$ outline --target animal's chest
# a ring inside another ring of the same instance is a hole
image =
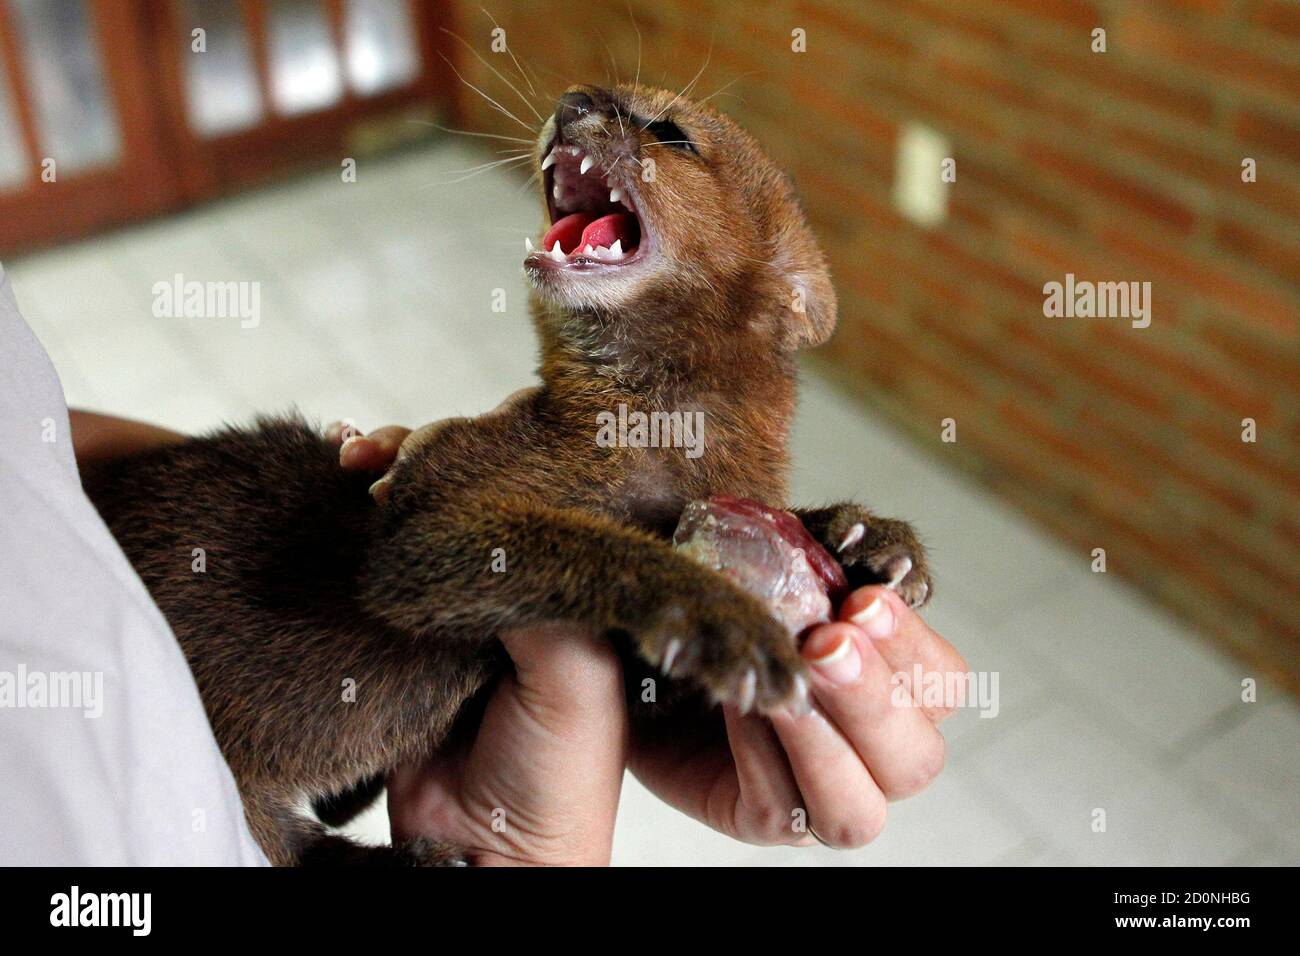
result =
[[[612,516],[621,521],[661,535],[670,535],[685,504],[694,497],[693,486],[697,484],[689,470],[655,450],[648,450],[644,453],[630,457],[621,481],[612,488],[608,507]]]
[[[689,458],[671,449],[652,448],[623,456],[617,478],[610,482],[605,511],[615,519],[663,536],[670,536],[687,502],[720,494],[769,497],[766,492],[767,480],[756,483],[750,469],[734,467],[738,462],[730,458]],[[779,482],[779,476],[772,475],[771,482]]]

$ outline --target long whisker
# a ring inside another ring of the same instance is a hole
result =
[[[507,165],[518,162],[529,157],[521,156],[515,156],[502,159],[485,161],[485,162],[466,169],[452,171],[453,175],[458,174],[485,171],[492,168],[503,165]]]
[[[631,7],[630,0],[625,0],[625,4],[633,27],[636,33],[637,39],[637,62],[636,73],[634,81],[634,86],[639,86],[639,78],[641,70],[642,44],[642,35]]]
[[[613,72],[613,85],[618,85],[621,83],[617,63],[613,53],[612,49],[602,33],[597,29],[597,33],[606,52],[611,67]]]
[[[444,60],[460,80],[467,86],[482,97],[497,110],[523,127],[531,133],[536,133],[535,129],[507,109],[486,93],[468,81],[445,55],[439,53],[440,57]]]
[[[409,122],[429,126],[444,132],[459,135],[474,137],[489,138],[530,145],[534,143],[532,139],[508,136],[491,133],[462,130],[445,127],[439,124],[430,121],[410,118]]]
[[[717,96],[718,96],[743,79],[757,75],[761,71],[750,71],[735,78],[705,98],[698,100],[700,104],[705,103]]]
[[[689,83],[662,109],[641,128],[646,129],[668,111],[682,96],[687,94],[700,78],[709,65],[713,47],[713,41],[711,38],[709,50],[704,63]]]
[[[519,61],[515,56],[508,42],[506,43],[506,49],[522,79],[526,82],[532,95],[536,96],[537,92],[533,85],[532,81],[523,68]],[[493,16],[485,7],[481,7],[482,12],[487,16],[495,28],[499,28],[499,25]]]
[[[459,183],[499,167],[506,167],[529,159],[528,155],[493,161],[465,170],[456,171],[452,174],[464,174],[455,179],[443,182],[429,184],[433,186],[446,186]]]
[[[536,182],[540,183],[540,178],[541,174],[539,170],[535,170],[521,186],[516,195],[521,194]]]
[[[512,81],[493,66],[467,41],[445,28],[440,28],[441,32],[445,33],[455,39],[468,49],[477,59],[512,90],[534,115],[541,124],[545,121],[533,105],[515,85]]]

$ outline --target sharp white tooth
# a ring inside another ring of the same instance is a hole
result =
[[[541,170],[544,171],[556,162],[556,151],[553,149],[551,153],[544,160],[541,165]]]
[[[612,203],[616,203],[620,202],[625,192],[620,188],[614,187],[610,192],[610,200]]]
[[[599,258],[606,258],[609,256],[610,252],[609,248],[602,245],[595,250],[595,255]]]
[[[525,245],[526,251],[531,253],[534,249],[533,245],[529,237],[525,237]]]
[[[551,257],[554,261],[561,262],[565,261],[566,257],[561,248],[559,241],[556,240],[550,252]]]
[[[589,244],[585,246],[584,252],[588,255],[592,255],[595,251],[592,246]]]
[[[617,239],[610,248],[609,251],[612,257],[616,258],[620,258],[624,255],[621,244],[621,239]]]
[[[595,163],[591,156],[584,156],[580,164],[579,170],[580,174],[585,174]]]

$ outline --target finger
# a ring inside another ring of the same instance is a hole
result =
[[[608,718],[605,688],[613,687],[621,703],[622,685],[610,675],[621,676],[621,663],[611,643],[603,639],[595,629],[566,622],[553,622],[511,629],[502,633],[501,640],[514,665],[520,700],[539,722],[559,733],[584,726],[599,726]]]
[[[387,469],[398,456],[399,449],[409,430],[399,426],[387,426],[376,430],[367,436],[356,434],[345,439],[340,448],[340,464],[344,469],[363,471],[381,471]]]
[[[870,586],[855,591],[840,605],[839,618],[857,624],[872,640],[874,647],[897,673],[906,675],[904,679],[923,706],[923,712],[936,724],[946,719],[963,700],[924,701],[919,695],[919,687],[912,687],[915,666],[919,665],[923,675],[935,674],[944,676],[944,686],[965,687],[965,681],[947,681],[948,675],[967,673],[967,665],[956,649],[928,626],[921,617],[894,592],[882,586]]]
[[[559,622],[509,630],[501,638],[515,666],[492,690],[457,788],[461,804],[478,832],[471,844],[498,856],[497,862],[607,863],[627,755],[627,718],[621,662],[611,643],[591,629]],[[491,822],[498,814],[506,826],[498,830]]]
[[[812,691],[821,709],[850,742],[886,798],[900,799],[922,790],[942,768],[944,757],[944,738],[912,698],[910,688],[896,677],[896,672],[863,630],[855,625],[839,622],[818,627],[805,643],[802,653],[810,665]]]
[[[725,706],[723,710],[728,739],[735,767],[737,788],[733,825],[731,835],[746,842],[768,845],[802,844],[811,840],[806,831],[796,826],[799,821],[798,811],[804,808],[804,802],[784,750],[770,723],[762,717],[741,714],[735,707]]]
[[[772,724],[784,749],[796,784],[803,797],[807,824],[821,841],[836,848],[856,848],[871,842],[883,828],[886,816],[886,798],[855,748],[815,706],[810,713],[799,717],[786,713],[774,714]]]
[[[350,420],[340,420],[333,422],[326,426],[323,432],[323,437],[332,444],[341,445],[348,437],[364,435]]]

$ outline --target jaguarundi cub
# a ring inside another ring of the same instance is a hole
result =
[[[85,488],[168,619],[191,666],[218,741],[238,783],[252,832],[275,865],[326,861],[433,864],[459,861],[457,848],[421,839],[392,847],[358,847],[301,812],[302,803],[347,793],[439,748],[464,705],[508,664],[495,634],[512,627],[562,618],[598,627],[626,645],[631,655],[722,702],[765,711],[799,703],[808,686],[796,642],[759,601],[671,548],[667,539],[688,501],[723,494],[786,504],[787,434],[796,395],[795,349],[825,341],[835,325],[836,301],[826,264],[789,182],[744,131],[715,109],[659,89],[622,85],[567,90],[543,129],[535,153],[550,227],[523,262],[541,346],[540,384],[487,415],[429,425],[395,465],[378,503],[368,493],[369,479],[340,469],[336,448],[299,417],[269,418],[86,470]],[[842,504],[794,512],[843,564],[852,586],[891,581],[913,606],[924,602],[931,588],[924,553],[909,525]],[[613,447],[597,440],[597,415],[629,412],[703,414],[703,454],[674,447]],[[206,573],[190,569],[195,547],[206,550]],[[354,703],[341,700],[349,677],[358,689]]]

